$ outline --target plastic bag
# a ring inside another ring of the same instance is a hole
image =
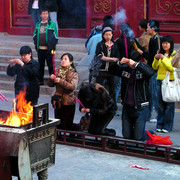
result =
[[[172,145],[173,143],[170,139],[169,140],[170,136],[167,136],[163,137],[158,135],[152,134],[148,131],[146,130],[147,133],[149,137],[147,141],[146,140],[146,144],[152,145],[151,144],[167,145]]]

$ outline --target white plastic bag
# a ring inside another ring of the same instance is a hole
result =
[[[178,78],[177,73],[178,72],[174,71],[174,81],[169,81],[169,77],[170,73],[171,72],[167,71],[165,79],[162,81],[162,85],[161,89],[162,97],[163,101],[168,102],[176,102],[180,101],[180,80]]]

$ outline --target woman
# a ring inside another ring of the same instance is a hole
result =
[[[85,107],[86,108],[82,108],[80,105],[80,109],[81,113],[90,113],[92,116],[91,122],[89,127],[88,132],[94,134],[99,134],[106,135],[115,136],[116,133],[114,129],[108,129],[106,128],[109,123],[113,118],[115,113],[114,110],[114,103],[112,99],[109,95],[109,94],[104,87],[99,84],[95,83],[97,84],[90,84],[92,85],[82,87],[79,92],[79,98],[82,103]]]
[[[106,84],[107,83],[110,96],[113,98],[114,102],[115,102],[115,82],[114,76],[109,73],[108,71],[111,64],[116,62],[119,61],[119,51],[117,46],[116,43],[113,42],[113,32],[111,27],[106,27],[104,28],[103,29],[102,36],[103,40],[97,44],[96,51],[96,56],[100,57],[102,63],[98,77],[96,78],[96,82],[102,85],[104,85],[104,81],[106,80]]]
[[[80,125],[76,124],[73,124],[73,122],[75,111],[75,104],[74,95],[73,91],[76,89],[78,82],[78,73],[77,73],[73,63],[73,57],[70,53],[66,53],[61,56],[61,66],[57,69],[56,74],[57,75],[52,74],[49,79],[48,84],[51,87],[56,86],[56,90],[55,94],[52,98],[52,103],[54,108],[55,118],[62,120],[58,128],[68,130],[80,130]]]
[[[155,70],[157,70],[157,84],[158,102],[158,113],[156,131],[158,132],[162,132],[166,133],[172,131],[174,118],[175,104],[174,102],[165,102],[162,100],[161,87],[162,81],[165,78],[167,71],[170,71],[170,79],[168,80],[174,80],[174,76],[173,71],[174,73],[174,68],[171,64],[171,60],[172,60],[176,53],[176,51],[174,51],[174,41],[172,37],[170,36],[164,36],[162,40],[162,46],[159,54],[156,54],[153,62],[152,67]]]

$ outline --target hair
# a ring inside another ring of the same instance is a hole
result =
[[[49,9],[47,7],[43,6],[44,7],[41,7],[39,11],[40,11],[40,14],[45,11],[48,11],[49,14]]]
[[[75,66],[73,62],[73,58],[72,54],[68,53],[64,53],[61,57],[60,59],[62,60],[62,59],[66,54],[68,57],[70,62],[72,62],[71,66],[73,66],[71,67],[75,69],[76,72],[76,70]]]
[[[148,20],[146,19],[141,19],[139,23],[139,26],[144,29],[146,30],[147,28]]]
[[[139,52],[135,50],[132,50],[130,53],[129,57],[135,61],[138,62],[141,58],[141,56]]]
[[[172,37],[168,35],[166,37],[165,35],[162,39],[161,47],[160,52],[160,53],[165,54],[165,50],[163,49],[162,44],[164,42],[169,42],[170,43],[169,56],[170,57],[173,52],[174,48],[174,41]]]
[[[155,32],[159,32],[159,22],[156,20],[150,20],[149,23],[150,27],[154,29]]]
[[[106,27],[111,27],[113,30],[113,17],[110,15],[106,15],[105,17],[104,15],[103,22],[103,28]]]
[[[22,55],[30,54],[31,52],[31,60],[32,58],[32,51],[30,47],[28,46],[22,46],[20,49],[19,53],[22,57]]]
[[[131,27],[128,23],[122,23],[120,27],[120,29],[122,33],[122,35],[126,35],[126,37],[128,37],[130,39],[134,39],[135,37],[134,38],[134,33]]]

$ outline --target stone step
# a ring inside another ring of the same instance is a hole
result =
[[[16,56],[20,57],[19,54],[19,49],[13,49],[9,47],[3,47],[1,48],[0,49],[0,53],[2,57],[9,56],[14,57],[18,57]],[[63,54],[66,52],[71,53],[73,56],[75,60],[80,60],[87,54],[86,52],[70,51],[65,51],[59,50],[61,51],[57,51],[55,57],[56,59],[60,59],[60,58],[62,55]],[[37,52],[34,50],[32,50],[33,57],[36,57],[37,59]],[[3,55],[5,56],[2,56]]]

